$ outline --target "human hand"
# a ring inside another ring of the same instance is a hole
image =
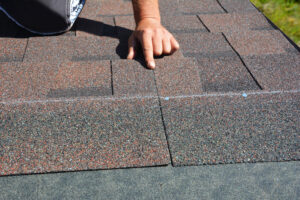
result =
[[[155,68],[154,55],[159,56],[163,54],[172,54],[179,49],[179,44],[170,32],[165,29],[157,19],[149,18],[145,18],[138,23],[136,28],[130,37],[128,41],[128,54],[127,58],[132,59],[135,57],[137,49],[137,41],[141,44],[146,63],[148,68],[153,69]]]

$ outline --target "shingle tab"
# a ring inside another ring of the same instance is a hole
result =
[[[299,147],[297,138],[300,130],[298,125],[300,117],[299,107],[300,97],[300,93],[267,94],[255,95],[246,94],[238,96],[233,96],[229,95],[216,97],[199,97],[162,100],[162,108],[173,165],[177,166],[227,163],[258,162],[294,160],[300,159],[298,152]]]
[[[225,34],[230,43],[240,55],[244,56],[251,55],[259,55],[274,54],[278,54],[285,53],[286,52],[284,47],[281,42],[280,42],[272,35],[276,34],[280,34],[279,33],[278,31],[244,31],[240,32],[226,32]]]
[[[30,38],[25,57],[24,61],[29,62],[40,62],[47,61],[56,62],[77,61],[86,61],[105,60],[119,58],[118,52],[116,50],[119,45],[119,40],[116,38],[102,37],[98,37],[42,37]]]
[[[197,14],[204,14],[211,13],[209,14],[218,13],[224,13],[224,11],[220,5],[218,4],[216,0],[178,0],[178,11],[183,14],[188,14],[192,15]]]
[[[244,12],[242,13],[249,11],[257,11],[256,9],[249,0],[219,0],[219,1],[224,8],[229,12]]]
[[[24,62],[41,62],[46,61],[61,62],[71,60],[74,49],[74,48],[71,37],[35,37],[33,38],[29,38],[28,44],[25,55],[24,60]]]
[[[204,92],[229,92],[238,91],[255,90],[259,90],[258,86],[245,67],[238,56],[231,56],[227,57],[205,58],[198,59],[198,66]]]
[[[295,89],[296,90],[300,88],[300,56],[292,54],[274,54],[272,55],[246,56],[243,59],[250,70],[262,87],[267,90],[291,90]]]
[[[205,33],[201,32],[203,33],[191,33],[179,34],[175,34],[176,39],[177,38],[181,48],[181,50],[185,56],[200,57],[206,57],[210,55],[234,55],[234,52],[230,46],[226,41],[224,37],[220,34],[210,33]]]
[[[103,101],[83,101],[27,104],[9,105],[0,104],[0,126],[2,127],[1,136],[1,154],[0,175],[36,173],[83,170],[136,167],[159,165],[166,165],[170,162],[169,155],[157,99],[153,99],[145,100],[137,99],[130,101],[117,101],[113,102]]]
[[[25,63],[6,65],[0,65],[0,72],[0,99],[5,101],[22,99],[20,100],[31,100],[55,98],[70,98],[94,96],[107,96],[112,95],[111,82],[111,70],[109,61],[102,61],[98,62],[71,62],[56,64],[58,63],[48,63],[44,62],[40,63]]]
[[[221,14],[205,15],[201,15],[199,16],[201,19],[211,32],[238,32],[248,30],[272,30],[273,28],[262,14],[258,12],[249,12],[245,13],[235,13]]]
[[[155,73],[159,95],[164,97],[168,96],[187,95],[199,94],[202,92],[202,88],[199,73],[196,65],[194,60],[189,59],[174,59],[170,60],[162,60],[156,62],[156,66]]]
[[[157,96],[156,87],[155,85],[154,74],[152,70],[147,69],[136,61],[132,60],[122,60],[118,61],[113,61],[112,63],[113,83],[114,95],[119,96]]]

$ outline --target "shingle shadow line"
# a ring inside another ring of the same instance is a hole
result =
[[[250,30],[258,31],[269,30],[274,30],[274,27],[270,26],[272,27],[267,26],[269,27],[260,27],[250,28]]]
[[[8,57],[0,57],[0,63],[16,62],[23,62],[22,58],[18,58]]]
[[[253,74],[252,73],[250,69],[249,69],[240,55],[232,45],[227,38],[223,32],[222,33],[222,34],[227,43],[229,44],[232,49],[236,54],[239,58],[246,69],[254,81],[261,90],[265,89],[260,85],[260,84]]]
[[[191,57],[196,59],[205,58],[212,58],[227,57],[231,57],[236,56],[234,51],[230,50],[226,50],[228,51],[211,52],[205,53],[194,53],[190,52],[184,53],[182,54],[186,57]]]
[[[300,159],[294,158],[296,159],[282,160],[278,160],[274,161],[266,160],[252,161],[248,161],[230,162],[223,162],[213,163],[209,163],[193,164],[195,163],[189,164],[178,164],[172,167],[176,168],[180,168],[197,167],[213,166],[218,167],[216,166],[233,165],[241,165],[258,164],[275,163],[280,163],[295,162],[299,162],[300,160]]]
[[[179,13],[182,15],[194,15],[209,14],[224,14],[224,12],[216,11],[211,11],[207,12],[188,12],[190,13],[184,12]]]
[[[216,0],[216,1],[219,5],[224,11],[225,13],[229,13],[228,12],[219,1],[220,0]]]
[[[199,15],[196,15],[201,24],[205,27],[208,32],[212,32],[210,30],[205,24],[202,20]]]
[[[27,49],[29,42],[29,38],[26,39],[26,44],[25,49],[23,54],[22,61],[23,63],[27,50]]]
[[[176,29],[171,29],[166,26],[166,27],[169,31],[170,32],[175,34],[188,33],[195,33],[204,32],[208,32],[206,31],[210,32],[207,28],[206,30],[204,29],[186,29],[182,30]]]
[[[169,165],[167,164],[155,164],[157,165],[141,166],[131,166],[123,167],[107,168],[89,169],[85,169],[75,170],[77,169],[71,170],[55,171],[41,172],[33,173],[35,172],[29,173],[23,173],[4,175],[0,175],[0,181],[2,177],[11,177],[30,176],[38,176],[54,174],[70,173],[89,172],[103,171],[116,170],[124,170],[129,169],[127,170],[133,169],[152,168],[165,167],[169,167]]]

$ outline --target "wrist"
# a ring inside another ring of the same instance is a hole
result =
[[[161,18],[159,17],[142,17],[144,18],[139,18],[134,21],[136,21],[136,25],[140,24],[141,23],[146,22],[159,23],[160,25],[161,21]]]

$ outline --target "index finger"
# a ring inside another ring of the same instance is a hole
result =
[[[143,50],[144,55],[146,63],[149,68],[153,69],[155,68],[155,64],[153,55],[153,51],[152,36],[147,34],[143,34],[142,38],[141,43]]]

